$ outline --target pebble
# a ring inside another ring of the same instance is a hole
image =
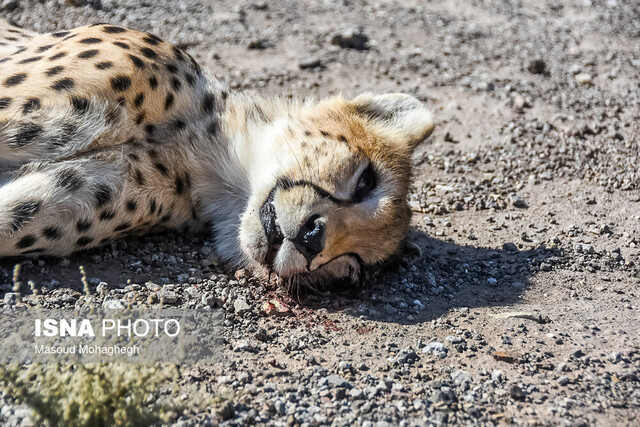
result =
[[[524,400],[526,396],[525,392],[522,388],[517,385],[512,385],[509,390],[509,393],[511,397],[515,400]]]
[[[316,56],[310,56],[299,60],[298,65],[299,68],[304,70],[305,69],[310,69],[319,67],[323,64],[320,58]]]
[[[169,290],[162,290],[159,294],[158,296],[161,301],[166,304],[175,304],[178,300],[178,295],[175,291]]]
[[[4,303],[10,306],[17,304],[17,303],[19,299],[19,293],[11,292],[9,292],[4,295]]]
[[[431,354],[441,359],[447,358],[448,351],[446,347],[442,343],[434,341],[429,343],[423,348],[422,347],[422,352],[426,354]]]
[[[547,68],[546,62],[542,59],[533,59],[535,60],[531,60],[527,66],[527,70],[532,73],[535,74],[544,74],[547,70],[546,66]]]
[[[502,249],[509,252],[518,252],[518,248],[517,248],[516,244],[512,243],[513,242],[503,243]]]
[[[349,48],[357,50],[363,50],[367,49],[367,45],[368,39],[367,35],[359,28],[349,28],[342,31],[335,33],[331,36],[331,44],[338,46],[342,48]]]
[[[103,303],[103,308],[109,310],[120,310],[124,309],[126,305],[124,301],[120,299],[114,299],[110,300],[105,300]]]
[[[592,78],[590,74],[584,73],[579,73],[574,76],[575,81],[579,84],[585,85],[589,85],[592,84]]]
[[[244,297],[238,297],[234,302],[234,310],[236,314],[241,314],[251,309],[251,306],[249,305]]]

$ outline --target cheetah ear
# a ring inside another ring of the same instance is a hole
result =
[[[412,96],[398,93],[382,95],[376,95],[369,93],[364,93],[351,101],[357,115],[361,116],[371,123],[377,125],[384,135],[392,140],[401,141],[406,144],[412,150],[432,133],[434,126],[432,113],[419,101]]]

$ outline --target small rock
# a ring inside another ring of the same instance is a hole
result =
[[[357,28],[350,28],[333,34],[331,38],[331,44],[345,48],[349,48],[359,50],[363,50],[367,49],[368,38],[361,29]]]
[[[622,357],[620,353],[616,352],[612,352],[609,357],[609,359],[613,364],[620,362],[622,359]]]
[[[160,292],[158,296],[161,301],[166,304],[173,304],[177,302],[178,300],[178,296],[176,292],[167,290],[164,290]]]
[[[333,374],[326,377],[326,381],[328,385],[335,387],[350,388],[350,384],[347,380],[342,377],[338,375]]]
[[[502,249],[509,252],[517,252],[518,250],[517,246],[513,243],[512,242],[508,242],[503,244]]]
[[[517,385],[513,385],[510,389],[509,392],[511,397],[515,400],[524,400],[526,396],[525,390],[521,390],[523,389]]]
[[[544,74],[547,70],[545,61],[542,59],[535,59],[531,61],[530,61],[527,67],[528,71],[534,74]]]
[[[320,58],[315,56],[311,56],[301,59],[298,63],[298,67],[301,69],[310,69],[319,67],[323,64]]]
[[[593,83],[591,75],[586,73],[579,73],[574,76],[575,81],[579,84],[585,85],[589,85]]]
[[[492,277],[491,277],[487,279],[488,284],[491,286],[497,286],[497,279]]]
[[[227,402],[218,412],[218,416],[224,420],[228,420],[232,419],[235,415],[235,410],[233,405],[231,402]]]
[[[236,352],[246,351],[247,352],[256,352],[256,348],[254,347],[246,340],[241,339],[241,340],[236,341],[233,346],[233,351]]]
[[[249,305],[244,297],[238,297],[234,302],[234,308],[235,314],[241,314],[251,309],[251,306]]]
[[[361,389],[355,388],[349,391],[349,395],[354,399],[363,399],[365,398],[365,394]]]
[[[145,285],[149,291],[156,292],[160,290],[161,288],[161,286],[149,281],[150,282],[146,282]]]
[[[569,382],[569,381],[568,377],[563,375],[564,376],[560,376],[557,380],[559,384],[559,385],[564,386],[568,384]]]
[[[103,308],[109,310],[121,310],[125,308],[125,305],[123,300],[119,299],[115,299],[111,300],[107,300],[103,302]]]
[[[10,306],[14,305],[18,302],[19,298],[19,293],[9,292],[4,295],[4,303]]]
[[[526,208],[527,206],[526,200],[521,196],[517,194],[514,193],[509,196],[509,200],[511,204],[511,205],[517,208]]]
[[[431,354],[439,358],[443,359],[447,357],[448,350],[446,348],[442,343],[436,341],[428,343],[423,349],[422,347],[422,352],[427,354]]]

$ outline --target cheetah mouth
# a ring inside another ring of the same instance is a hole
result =
[[[264,230],[267,241],[267,251],[263,261],[264,264],[272,271],[276,257],[284,241],[284,236],[277,221],[277,216],[275,207],[273,203],[277,187],[274,187],[271,191],[267,199],[260,208],[259,213],[260,221]]]

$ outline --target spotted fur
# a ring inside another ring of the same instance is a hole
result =
[[[0,257],[33,254],[63,255],[99,245],[128,234],[141,233],[160,227],[196,230],[209,223],[214,228],[219,255],[236,264],[267,267],[285,277],[296,277],[306,281],[359,276],[363,265],[382,261],[396,249],[407,230],[409,215],[406,199],[411,171],[409,158],[416,144],[428,136],[433,126],[430,114],[418,100],[406,95],[362,95],[352,100],[336,97],[320,101],[299,101],[230,92],[222,83],[205,73],[189,54],[153,35],[108,24],[100,24],[40,35],[0,22]],[[365,172],[375,179],[376,186],[364,198],[357,195]]]

